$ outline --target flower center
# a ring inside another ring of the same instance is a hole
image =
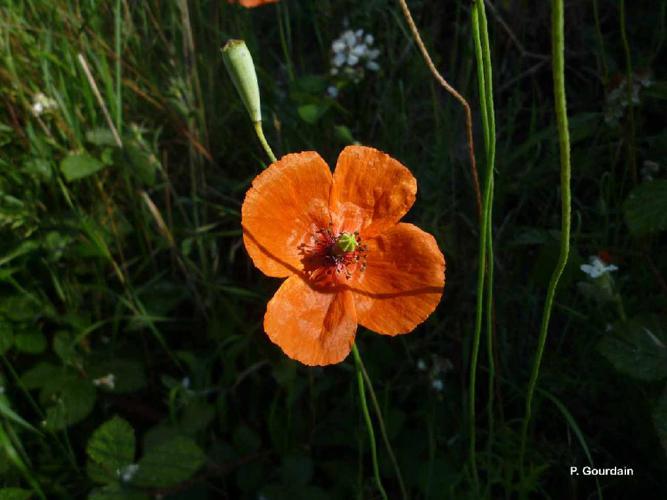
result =
[[[349,280],[358,268],[362,273],[365,268],[366,253],[367,249],[357,231],[353,233],[345,232],[335,233],[330,227],[318,230],[312,237],[311,243],[302,243],[299,247],[305,274],[314,283],[335,285],[342,275]]]

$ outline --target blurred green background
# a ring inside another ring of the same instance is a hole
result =
[[[665,41],[667,1],[590,0],[566,3],[566,81],[572,143],[573,231],[571,258],[558,290],[527,449],[527,473],[520,483],[518,452],[526,385],[535,349],[546,286],[557,257],[560,220],[559,161],[552,92],[549,1],[499,0],[487,3],[493,58],[498,150],[493,215],[495,263],[494,324],[496,376],[492,415],[486,411],[487,358],[481,356],[476,427],[481,490],[475,492],[468,466],[466,414],[470,342],[474,325],[479,230],[461,107],[434,82],[414,45],[396,1],[288,0],[251,10],[220,0],[0,0],[0,485],[0,499],[54,498],[285,499],[378,498],[352,363],[310,369],[286,358],[261,330],[266,303],[280,284],[252,267],[241,240],[240,207],[246,189],[267,160],[223,66],[219,48],[230,38],[245,38],[256,62],[261,88],[266,135],[276,154],[316,149],[332,166],[341,148],[356,141],[385,151],[411,168],[419,183],[418,200],[406,219],[434,234],[447,259],[447,286],[438,310],[411,334],[390,339],[361,330],[357,337],[410,498],[552,498],[659,498],[667,495],[667,344],[666,299],[667,159]],[[437,66],[472,103],[479,165],[484,165],[468,1],[410,0],[409,4]],[[332,44],[349,30],[366,45],[365,60],[339,62]],[[569,466],[633,467],[633,477],[569,477]],[[401,488],[378,431],[381,474],[390,498],[401,498]],[[580,269],[593,255],[619,268],[594,279]]]

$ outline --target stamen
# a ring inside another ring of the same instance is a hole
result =
[[[304,271],[311,281],[321,284],[336,284],[340,275],[349,280],[357,269],[363,272],[366,266],[366,255],[367,247],[363,244],[358,232],[350,233],[346,232],[334,233],[331,223],[327,229],[318,229],[312,237],[312,242],[308,244],[302,243],[298,248],[303,257]]]

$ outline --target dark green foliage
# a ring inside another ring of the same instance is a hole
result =
[[[448,261],[445,298],[433,315],[410,335],[391,338],[360,329],[357,337],[410,498],[516,498],[521,489],[534,498],[658,498],[667,496],[667,353],[667,251],[667,164],[665,44],[667,1],[625,2],[635,101],[619,85],[628,80],[618,1],[565,2],[566,82],[572,146],[573,233],[571,255],[558,288],[528,442],[524,482],[519,484],[520,423],[546,287],[558,255],[560,215],[558,157],[549,56],[550,2],[495,1],[487,10],[493,56],[497,133],[495,192],[492,221],[495,259],[494,324],[496,382],[492,431],[486,410],[488,362],[483,342],[478,373],[476,435],[481,491],[474,492],[468,463],[467,405],[470,340],[473,332],[479,231],[461,108],[432,78],[411,41],[395,0],[286,0],[254,10],[224,1],[6,0],[0,8],[0,500],[37,498],[146,499],[213,499],[224,498],[313,499],[377,498],[352,360],[327,368],[307,368],[288,359],[263,334],[262,321],[267,302],[280,284],[255,269],[243,249],[240,214],[244,193],[267,161],[221,60],[220,48],[228,38],[245,38],[257,65],[266,135],[276,154],[316,149],[332,166],[341,148],[356,141],[382,149],[409,166],[418,181],[418,200],[405,219],[434,234]],[[468,1],[410,0],[409,4],[436,65],[472,105],[479,169],[484,161]],[[330,73],[331,44],[347,27],[374,34],[380,68],[356,82]],[[635,477],[593,478],[569,477],[570,465],[633,466]],[[382,479],[390,498],[401,498],[399,485],[373,413]],[[594,280],[579,269],[597,254],[619,269]],[[57,104],[36,117],[32,103],[40,92]],[[109,114],[107,118],[77,55],[84,57]]]

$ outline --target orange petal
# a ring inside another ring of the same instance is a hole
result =
[[[353,292],[359,324],[375,332],[391,335],[409,332],[422,322],[434,311],[442,296],[445,280],[445,260],[433,236],[411,224],[401,223],[379,236],[366,240],[366,269],[362,272],[357,271],[354,276],[350,288]]]
[[[337,229],[351,232],[358,231],[365,237],[370,237],[378,234],[396,224],[411,207],[415,200],[417,188],[416,181],[410,171],[399,162],[388,155],[373,148],[360,146],[348,146],[339,155],[334,175],[334,183],[331,195],[330,205],[332,212],[339,216],[336,221]]]
[[[274,3],[278,2],[278,0],[238,0],[238,2],[241,6],[249,8],[252,8],[267,4]],[[234,0],[228,0],[228,3],[234,3]]]
[[[270,339],[282,349],[287,356],[307,365],[326,365],[341,362],[349,353],[355,337],[357,324],[354,304],[351,291],[347,290],[330,293],[322,293],[311,288],[299,276],[291,276],[281,286],[268,304],[264,320],[264,328]]]
[[[246,249],[256,266],[267,275],[275,277],[286,277],[302,269],[299,245],[305,241],[309,242],[316,231],[328,225],[330,221],[328,202],[332,181],[332,176],[328,166],[316,152],[303,152],[285,156],[272,164],[254,179],[246,195],[242,208],[242,224]]]

